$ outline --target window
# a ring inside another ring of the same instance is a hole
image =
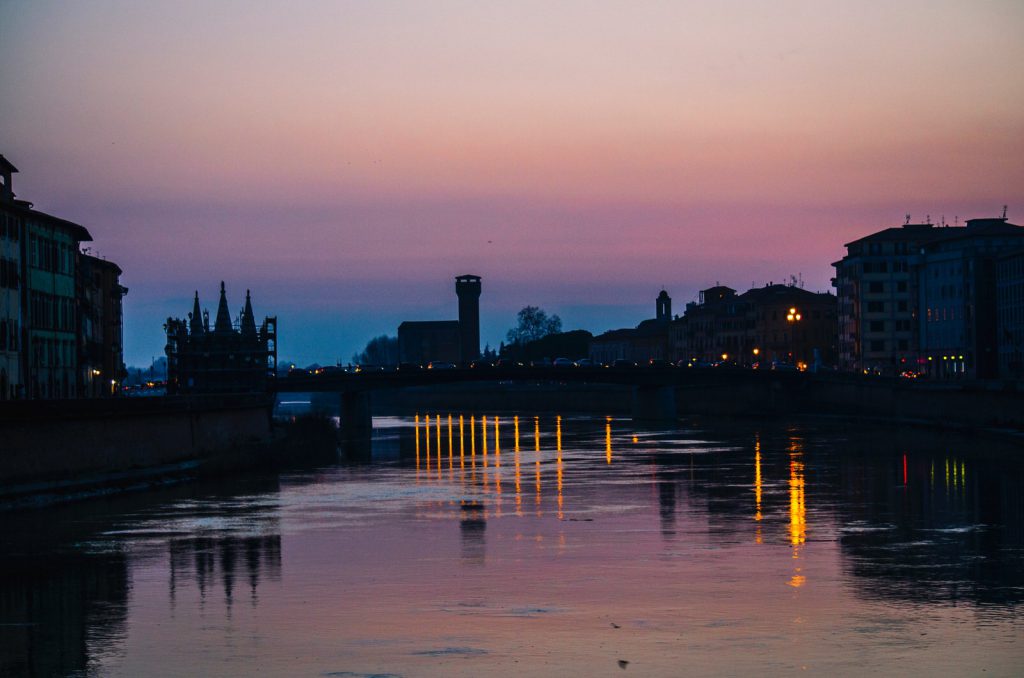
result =
[[[885,321],[879,320],[874,320],[869,322],[869,330],[872,332],[885,332]]]
[[[867,303],[867,311],[872,313],[884,311],[884,302],[876,301],[872,301]]]
[[[884,292],[884,284],[879,281],[874,281],[869,283],[869,293],[877,294]]]
[[[907,351],[909,348],[909,341],[906,339],[898,339],[898,350],[903,351]]]
[[[907,292],[908,285],[906,281],[898,281],[897,284],[897,292],[903,293]]]
[[[875,352],[883,352],[885,349],[885,340],[873,340],[869,342],[870,351]]]
[[[908,309],[908,303],[905,299],[897,302],[897,310],[900,312],[906,312]]]

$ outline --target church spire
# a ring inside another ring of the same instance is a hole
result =
[[[232,331],[232,324],[226,298],[225,285],[223,281],[221,281],[220,297],[214,330],[215,333],[228,333]]]
[[[245,304],[241,317],[240,323],[241,335],[246,338],[257,338],[257,332],[254,315],[251,303],[250,292],[251,291],[247,290]]]
[[[190,315],[189,328],[192,336],[198,336],[203,334],[204,332],[203,318],[199,302],[198,291],[196,291],[194,299],[193,310]]]

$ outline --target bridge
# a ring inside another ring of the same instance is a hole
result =
[[[677,391],[684,389],[698,397],[702,388],[750,388],[774,390],[806,382],[810,376],[806,373],[721,367],[709,368],[644,367],[630,368],[600,367],[514,367],[389,370],[350,372],[330,370],[319,373],[299,373],[277,379],[273,385],[276,392],[323,392],[340,394],[341,430],[346,437],[368,434],[372,429],[371,393],[378,390],[472,382],[577,383],[622,385],[632,387],[632,410],[634,419],[640,421],[671,421],[677,419]]]

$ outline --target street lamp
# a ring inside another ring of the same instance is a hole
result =
[[[796,362],[793,355],[796,344],[796,335],[795,324],[801,320],[802,316],[795,307],[790,307],[786,319],[790,326],[790,356],[791,362],[795,363]]]

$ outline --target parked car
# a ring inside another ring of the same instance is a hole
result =
[[[627,369],[635,368],[638,366],[635,362],[623,359],[617,359],[612,362],[612,368]]]
[[[576,361],[577,367],[590,368],[598,366],[596,362],[589,358],[581,358]]]
[[[562,357],[554,359],[553,366],[557,368],[571,368],[576,366],[575,362],[567,358]]]

